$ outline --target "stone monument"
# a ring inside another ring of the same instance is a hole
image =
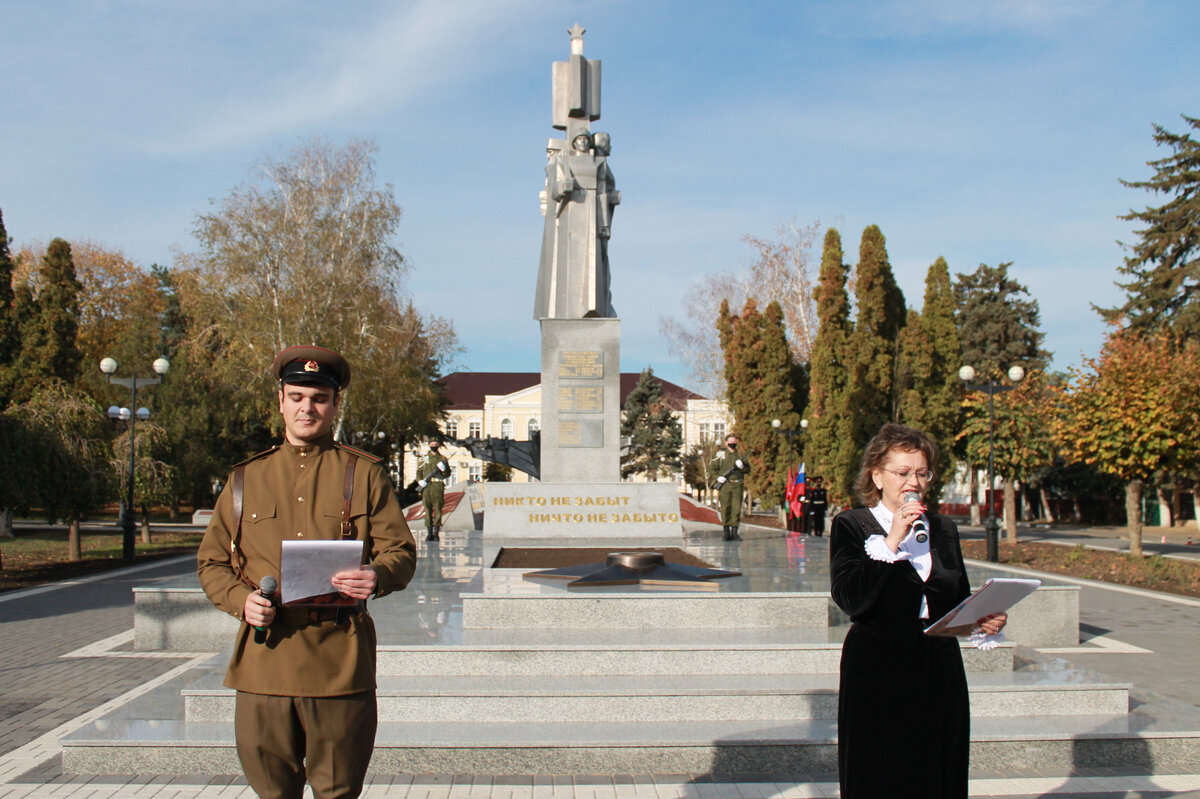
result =
[[[548,538],[579,536],[632,538],[681,534],[678,491],[672,483],[629,483],[620,481],[620,322],[612,305],[608,249],[614,208],[621,201],[608,162],[612,142],[608,134],[590,130],[601,111],[601,62],[583,56],[583,29],[577,23],[571,30],[570,60],[552,64],[552,126],[567,135],[548,140],[545,186],[540,199],[545,222],[533,313],[542,331],[540,484],[488,483],[483,529],[506,536]]]

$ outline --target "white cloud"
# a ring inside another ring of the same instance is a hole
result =
[[[222,106],[204,112],[203,120],[182,137],[158,142],[157,148],[173,151],[239,146],[386,107],[391,112],[414,98],[432,90],[461,82],[494,68],[507,49],[516,45],[512,22],[537,4],[532,0],[474,0],[450,3],[439,0],[420,0],[397,9],[379,19],[362,20],[363,28],[328,31],[328,47],[299,62],[305,66],[283,75],[255,91],[240,93]]]

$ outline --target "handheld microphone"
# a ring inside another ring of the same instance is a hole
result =
[[[928,539],[928,532],[927,527],[923,519],[919,517],[912,523],[912,529],[916,534],[916,541],[919,543],[925,543]],[[907,491],[902,494],[902,498],[905,503],[915,501],[920,501],[921,497],[919,493],[915,491]]]
[[[261,579],[259,592],[261,596],[269,599],[274,595],[278,588],[277,579],[269,575]],[[255,627],[254,640],[255,644],[263,644],[267,637],[268,631],[268,627]]]

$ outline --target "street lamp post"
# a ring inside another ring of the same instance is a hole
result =
[[[782,428],[782,421],[777,418],[772,420],[771,425],[776,431],[784,435],[788,442],[790,458],[794,452],[793,439],[796,435],[802,435],[806,432],[808,424],[808,419],[801,419],[800,424],[800,430],[786,429]]]
[[[135,371],[131,378],[113,378],[119,364],[112,358],[106,357],[100,361],[100,369],[105,375],[108,382],[128,387],[132,393],[129,408],[111,406],[108,410],[108,417],[125,421],[129,422],[130,441],[130,465],[124,513],[121,523],[123,530],[123,559],[132,560],[134,556],[136,520],[134,506],[135,443],[136,423],[138,419],[144,421],[149,418],[149,410],[145,408],[137,408],[137,389],[159,384],[169,368],[169,363],[166,358],[158,358],[151,365],[158,378],[138,378]]]
[[[807,430],[808,425],[808,421],[805,417],[800,420],[800,430],[786,429],[782,427],[782,421],[778,418],[771,420],[771,426],[778,432],[786,437],[788,444],[789,467],[790,469],[790,458],[794,456],[795,450],[793,443],[793,438],[797,435],[801,436],[801,446],[803,449],[803,437]],[[785,489],[785,498],[783,502],[785,507],[782,521],[786,523],[788,515],[787,502]]]
[[[985,530],[987,557],[988,562],[998,562],[998,522],[995,515],[994,496],[994,395],[1011,390],[1025,375],[1025,371],[1019,364],[1009,368],[1007,374],[1013,385],[1001,385],[991,376],[986,383],[974,384],[970,382],[976,378],[976,371],[971,365],[964,365],[959,370],[958,375],[970,391],[986,391],[989,398],[989,434],[987,495],[988,499],[988,516],[985,522]]]

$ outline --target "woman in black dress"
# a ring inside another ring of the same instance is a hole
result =
[[[929,465],[936,462],[936,444],[921,431],[889,423],[869,442],[855,487],[864,506],[838,514],[831,529],[831,583],[833,598],[853,622],[843,644],[838,717],[839,773],[842,799],[967,798],[969,733],[968,689],[957,638],[926,636],[923,630],[970,594],[955,524],[947,517],[926,513],[921,497],[932,476]],[[1007,617],[998,613],[969,628],[957,628],[951,632],[976,638],[1000,633]]]

